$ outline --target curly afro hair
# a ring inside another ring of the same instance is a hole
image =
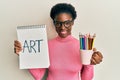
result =
[[[71,4],[63,3],[59,3],[57,4],[51,8],[50,17],[54,20],[56,16],[57,15],[61,13],[67,13],[71,14],[72,19],[75,20],[77,16],[75,9]]]

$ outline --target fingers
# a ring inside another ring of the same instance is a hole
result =
[[[97,51],[96,53],[99,57],[103,58],[103,56],[101,52]]]
[[[98,49],[94,48],[93,47],[93,52],[97,54],[102,58],[103,58],[103,55],[101,54],[102,53],[96,50]]]
[[[14,53],[19,54],[19,53],[22,49],[21,44],[19,41],[15,40],[14,43]]]
[[[98,51],[96,52],[94,52],[91,59],[91,64],[95,65],[100,63],[101,62],[102,62],[103,57],[101,53]]]
[[[21,47],[21,43],[19,41],[15,40],[14,42],[14,46],[17,47]]]
[[[97,64],[95,60],[93,59],[91,59],[91,65],[96,65]]]
[[[19,51],[21,51],[15,48],[14,49],[14,54],[15,52],[18,56],[19,55]]]
[[[16,47],[15,50],[18,55],[19,53],[22,49],[17,47]]]

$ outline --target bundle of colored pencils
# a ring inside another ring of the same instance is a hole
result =
[[[79,35],[80,47],[81,50],[92,50],[93,49],[94,41],[94,40],[96,36],[96,34],[92,35],[89,34],[83,35],[80,33]]]

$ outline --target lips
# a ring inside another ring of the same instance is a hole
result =
[[[67,31],[66,30],[59,32],[64,35],[65,34],[67,34]]]

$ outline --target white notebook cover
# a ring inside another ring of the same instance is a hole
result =
[[[20,41],[22,45],[22,50],[19,54],[19,65],[20,69],[24,69],[39,68],[48,68],[50,64],[49,61],[48,45],[46,29],[46,25],[30,25],[28,26],[19,26],[17,27],[17,31],[18,41]]]

